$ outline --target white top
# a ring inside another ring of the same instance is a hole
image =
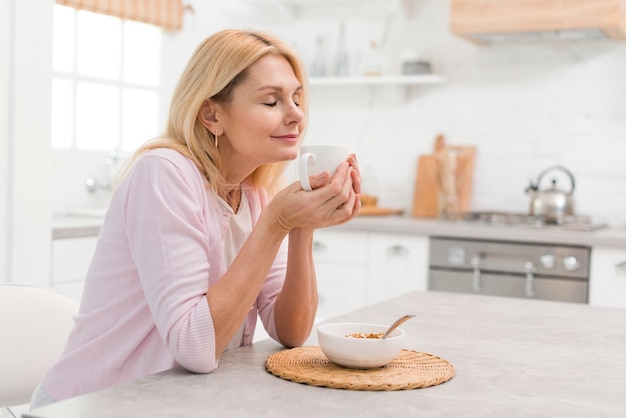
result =
[[[224,262],[227,268],[231,265],[248,237],[253,229],[252,220],[248,203],[246,198],[245,193],[241,193],[241,199],[237,213],[235,214],[231,206],[222,198],[218,196],[218,201],[223,210],[231,213],[234,216],[231,216],[229,226],[225,234],[224,241]],[[225,351],[240,347],[243,341],[244,324],[243,322],[225,349]]]

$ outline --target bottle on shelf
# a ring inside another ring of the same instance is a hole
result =
[[[346,40],[345,27],[345,23],[342,21],[340,24],[338,41],[337,48],[337,52],[335,64],[335,76],[349,76],[349,63],[348,50]]]
[[[327,66],[326,53],[323,36],[318,36],[316,40],[316,44],[310,71],[312,77],[324,77],[328,75]]]
[[[382,62],[380,53],[377,42],[373,40],[370,43],[370,47],[367,53],[365,60],[364,71],[364,75],[369,76],[382,75]]]

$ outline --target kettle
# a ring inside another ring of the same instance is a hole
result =
[[[539,175],[535,184],[531,181],[525,192],[530,195],[530,215],[543,217],[548,222],[553,222],[559,224],[563,223],[565,217],[574,214],[574,207],[573,194],[575,186],[574,178],[570,171],[561,166],[553,166],[547,168]],[[543,177],[550,171],[558,170],[567,174],[570,180],[571,186],[570,191],[565,191],[557,188],[557,182],[555,178],[552,179],[550,188],[544,189],[539,189]]]

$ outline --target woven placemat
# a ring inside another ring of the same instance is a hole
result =
[[[423,388],[440,384],[450,380],[455,374],[455,367],[446,360],[430,354],[405,349],[389,364],[383,367],[365,370],[345,368],[329,361],[318,346],[306,346],[280,351],[269,356],[266,361],[265,366],[268,372],[283,379],[315,386],[321,386],[330,388],[369,391],[387,391]]]

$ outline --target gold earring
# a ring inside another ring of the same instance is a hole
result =
[[[213,135],[215,136],[215,146],[217,150],[218,147],[218,142],[219,138],[217,134]]]

